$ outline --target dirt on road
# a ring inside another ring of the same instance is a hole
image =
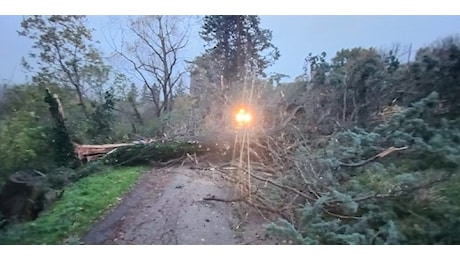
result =
[[[144,174],[116,208],[110,212],[89,231],[83,239],[83,244],[113,244],[118,245],[125,244],[148,245],[224,245],[247,244],[279,244],[277,240],[267,235],[262,226],[266,221],[256,213],[238,209],[234,203],[204,200],[203,198],[214,196],[218,198],[230,199],[236,196],[231,188],[226,186],[220,175],[212,171],[198,170],[193,170],[184,166],[160,169],[154,169]]]

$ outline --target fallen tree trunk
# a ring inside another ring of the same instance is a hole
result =
[[[88,162],[92,160],[96,157],[106,154],[119,147],[126,146],[131,146],[135,144],[129,143],[112,144],[100,145],[82,145],[75,143],[73,143],[75,151],[79,160],[81,161],[84,160],[88,161]]]
[[[219,153],[228,151],[231,147],[223,142],[209,141],[177,141],[169,140],[167,141],[155,142],[143,144],[124,145],[114,149],[103,156],[101,159],[105,164],[112,165],[131,165],[142,164],[154,161],[161,162],[179,158],[188,154],[202,154],[210,152]]]

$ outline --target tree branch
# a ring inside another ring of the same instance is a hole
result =
[[[378,159],[384,157],[393,152],[398,151],[405,150],[409,148],[406,146],[398,148],[392,147],[391,147],[372,157],[360,162],[354,163],[344,163],[340,162],[338,163],[342,166],[351,167],[357,167],[362,166],[368,163]]]

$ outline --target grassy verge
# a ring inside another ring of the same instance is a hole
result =
[[[141,167],[124,167],[110,170],[105,170],[82,179],[68,188],[61,199],[55,203],[51,209],[35,220],[24,224],[11,227],[4,231],[0,236],[0,244],[67,244],[78,243],[80,237],[90,229],[93,223],[101,217],[107,210],[118,202],[120,198],[134,183],[145,169]]]

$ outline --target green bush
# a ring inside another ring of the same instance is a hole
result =
[[[0,123],[0,178],[5,178],[11,173],[15,171],[29,168],[33,168],[42,170],[50,168],[54,164],[51,156],[52,152],[50,149],[48,141],[48,127],[39,124],[38,116],[32,112],[24,111],[19,111]]]

